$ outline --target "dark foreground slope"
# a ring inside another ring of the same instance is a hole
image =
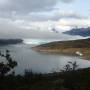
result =
[[[11,75],[3,77],[0,77],[0,90],[90,90],[90,68],[85,69],[81,70],[80,70],[68,72],[60,73],[45,74],[41,75],[43,74],[37,74],[29,73],[24,76],[16,75],[18,76]]]
[[[75,40],[67,41],[61,41],[53,42],[46,44],[41,45],[31,48],[39,52],[48,53],[59,53],[64,54],[77,55],[76,52],[79,52],[83,54],[83,56],[89,59],[90,59],[90,38],[86,39]]]

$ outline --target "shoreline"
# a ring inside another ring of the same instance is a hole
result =
[[[73,40],[69,41],[63,41],[53,42],[45,44],[37,45],[39,46],[32,47],[32,49],[38,52],[43,53],[58,54],[74,55],[76,56],[76,55],[84,58],[90,60],[90,38],[86,38],[88,39]]]
[[[88,60],[90,60],[90,49],[84,48],[85,49],[81,48],[83,49],[79,48],[72,48],[64,49],[60,50],[59,48],[59,50],[53,49],[42,48],[35,46],[37,47],[32,47],[32,50],[36,50],[34,51],[45,54],[60,54],[72,56],[78,56]],[[82,52],[82,53],[84,55],[80,56],[77,54],[76,53],[77,51]]]

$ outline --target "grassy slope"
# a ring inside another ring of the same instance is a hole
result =
[[[67,41],[63,41],[53,42],[46,44],[40,45],[32,48],[35,50],[40,52],[51,53],[60,53],[67,54],[71,54],[75,55],[75,52],[78,51],[84,54],[83,56],[84,56],[89,59],[90,59],[90,38],[86,39],[75,40]]]

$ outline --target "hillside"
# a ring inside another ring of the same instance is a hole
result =
[[[86,37],[86,36],[90,36],[90,27],[86,28],[81,28],[73,29],[69,31],[63,32],[65,34],[74,35],[78,35]]]
[[[15,44],[22,43],[24,41],[21,39],[0,39],[0,45],[4,45]]]
[[[90,38],[86,39],[75,40],[67,41],[61,41],[53,42],[46,44],[44,44],[34,47],[31,48],[39,52],[48,53],[57,53],[64,54],[73,55],[77,55],[76,52],[79,52],[83,54],[83,58],[84,57],[88,59],[90,59]]]

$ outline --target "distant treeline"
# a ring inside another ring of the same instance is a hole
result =
[[[3,45],[14,44],[22,43],[24,41],[21,39],[0,39],[0,45]]]

